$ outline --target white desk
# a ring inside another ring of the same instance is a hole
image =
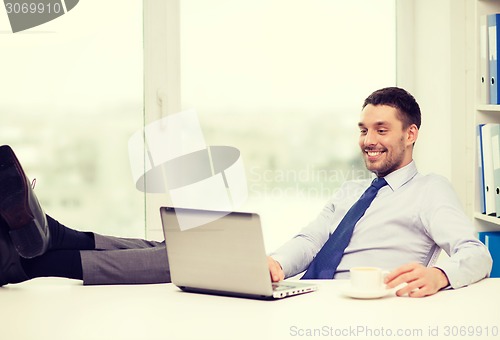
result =
[[[500,279],[487,279],[466,288],[441,292],[433,296],[421,299],[404,298],[392,296],[374,300],[357,300],[344,297],[339,291],[346,281],[319,281],[320,287],[319,291],[278,301],[263,301],[184,293],[171,284],[127,286],[82,286],[80,282],[63,279],[38,279],[29,282],[0,288],[0,339],[48,339],[52,340],[93,339],[232,339],[377,339],[382,338],[405,339],[461,339],[460,332],[467,332],[474,327],[474,338],[485,339],[500,339]],[[306,336],[309,332],[319,332],[316,337]],[[406,336],[397,336],[398,332],[411,332]]]

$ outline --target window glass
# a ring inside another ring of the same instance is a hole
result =
[[[364,98],[378,88],[396,85],[395,0],[252,0],[182,0],[181,4],[181,92],[183,109],[194,108],[198,111],[207,142],[213,145],[231,145],[240,149],[245,163],[249,194],[248,203],[241,209],[257,211],[262,217],[267,248],[273,249],[315,217],[329,198],[344,180],[369,177],[359,154],[357,122]]]
[[[0,43],[2,47],[0,67],[1,119],[0,130],[1,144],[11,144],[30,178],[36,178],[35,191],[47,213],[70,227],[115,235],[144,236],[144,196],[135,189],[129,169],[127,143],[129,136],[143,125],[142,1],[125,2],[116,0],[87,0],[79,2],[65,14],[45,24],[13,34],[5,11],[0,10]]]

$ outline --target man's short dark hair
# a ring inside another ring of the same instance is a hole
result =
[[[374,105],[386,105],[395,108],[398,112],[398,118],[402,121],[404,130],[405,129],[414,123],[420,129],[421,121],[421,112],[418,104],[413,96],[404,89],[396,87],[388,87],[376,91],[369,95],[364,101],[363,108],[369,104]]]

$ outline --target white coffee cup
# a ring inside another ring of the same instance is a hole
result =
[[[354,267],[350,269],[350,280],[352,288],[359,290],[370,291],[377,291],[385,288],[384,281],[385,276],[389,273],[385,271],[380,268],[376,267]]]

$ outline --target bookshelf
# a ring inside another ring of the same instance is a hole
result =
[[[480,186],[478,168],[477,164],[478,160],[478,152],[479,146],[477,145],[476,132],[476,128],[478,124],[487,123],[500,123],[500,105],[492,105],[485,102],[484,96],[482,96],[481,81],[482,66],[481,49],[481,34],[486,33],[481,28],[481,19],[488,14],[500,13],[500,0],[475,0],[475,5],[473,18],[474,28],[474,41],[472,46],[475,46],[474,57],[475,64],[474,67],[475,71],[474,86],[475,95],[473,99],[474,107],[474,111],[472,122],[473,126],[468,128],[473,130],[474,138],[471,139],[473,151],[474,177],[472,190],[473,204],[473,218],[477,231],[500,231],[500,217],[488,216],[480,213]]]

